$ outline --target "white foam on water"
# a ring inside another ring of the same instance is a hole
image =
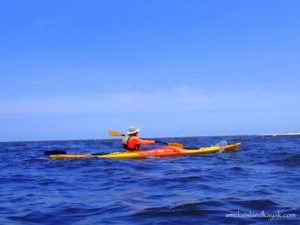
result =
[[[227,141],[225,140],[223,140],[221,141],[214,146],[219,146],[228,145]]]

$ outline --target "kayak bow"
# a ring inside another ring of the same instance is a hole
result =
[[[183,149],[172,147],[167,146],[154,149],[150,150],[146,150],[134,152],[114,152],[114,153],[99,155],[101,154],[84,154],[62,155],[49,155],[49,158],[53,160],[60,159],[66,159],[85,158],[96,157],[100,158],[123,159],[143,158],[164,157],[179,156],[183,155],[202,154],[217,153],[221,150],[230,150],[234,151],[242,144],[240,143],[235,143],[235,144],[219,146],[205,147],[204,147],[197,149]]]

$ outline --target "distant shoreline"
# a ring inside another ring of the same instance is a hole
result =
[[[281,136],[296,135],[300,135],[300,132],[282,132],[284,133],[270,134],[245,134],[229,135],[231,134],[227,135],[205,135],[191,136],[175,137],[159,137],[163,139],[164,138],[187,138],[204,137],[231,137],[238,136],[236,137],[245,136]]]
[[[269,135],[273,136],[277,136],[290,135],[300,135],[300,132],[282,132],[284,133],[274,134],[264,134],[261,136],[271,136]]]

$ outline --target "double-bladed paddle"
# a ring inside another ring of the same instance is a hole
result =
[[[183,145],[179,143],[169,143],[163,142],[156,140],[154,141],[157,143],[165,144],[171,147],[182,148],[183,148]],[[124,134],[113,131],[109,131],[109,133],[108,131],[109,135],[114,136],[125,136]]]
[[[171,147],[182,148],[183,148],[183,144],[177,143],[172,143],[160,142],[162,141],[155,140],[156,144],[157,143],[165,144]],[[55,155],[66,154],[66,151],[61,151],[58,150],[54,151],[45,151],[44,154],[47,155]],[[111,131],[109,131],[109,135],[114,136],[124,136],[126,135],[117,132]],[[101,155],[98,153],[94,153],[96,154],[90,154],[93,155]]]

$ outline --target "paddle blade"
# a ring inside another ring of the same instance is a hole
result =
[[[61,151],[55,150],[57,151],[45,151],[44,154],[47,155],[57,155],[66,154],[66,151]]]
[[[168,146],[173,147],[179,148],[183,148],[183,145],[179,143],[168,143]]]
[[[123,136],[125,135],[117,132],[111,131],[107,132],[110,134],[108,135],[115,136]]]

